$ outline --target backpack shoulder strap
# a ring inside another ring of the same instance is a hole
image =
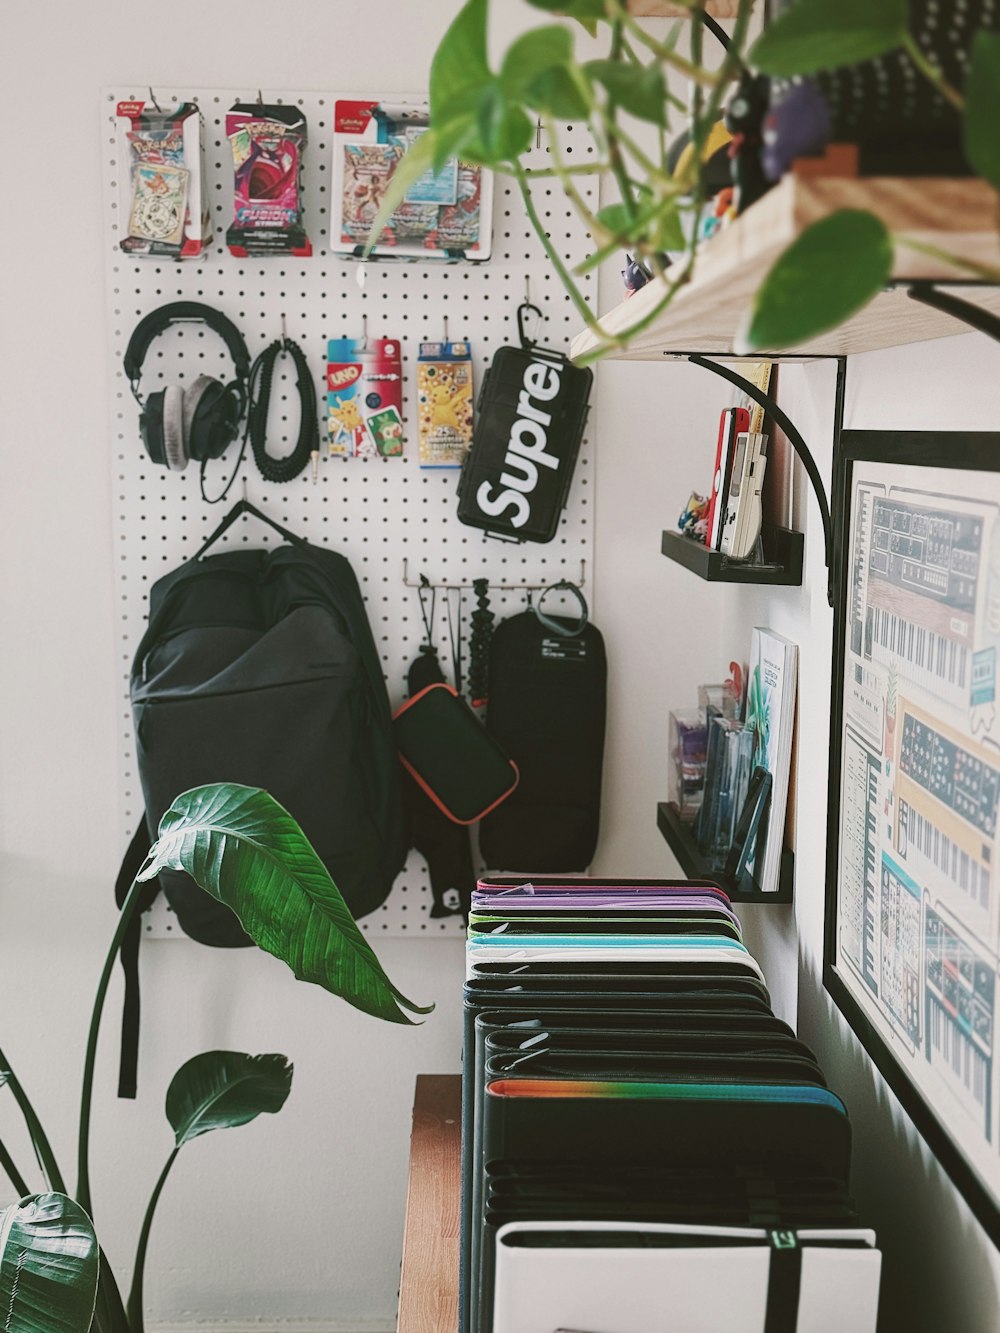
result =
[[[120,956],[125,981],[118,1094],[120,1098],[134,1099],[136,1095],[140,1012],[138,958],[142,927],[142,913],[152,905],[159,891],[159,881],[155,878],[144,885],[138,908],[121,945]],[[115,899],[120,911],[131,886],[150,848],[150,840],[144,815],[124,855],[115,884]]]

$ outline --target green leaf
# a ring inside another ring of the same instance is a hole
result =
[[[439,169],[447,156],[447,135],[432,127],[412,142],[403,156],[397,164],[385,190],[379,209],[370,228],[365,250],[365,258],[379,241],[386,226],[412,185],[428,171]],[[452,129],[457,131],[457,122],[452,122]]]
[[[892,271],[893,251],[889,233],[881,221],[870,213],[846,209],[835,212],[808,227],[776,262],[755,295],[749,328],[740,350],[777,350],[798,344],[842,323],[871,300],[886,285]]]
[[[277,1113],[290,1093],[293,1069],[285,1056],[278,1054],[252,1055],[230,1051],[211,1051],[196,1056],[186,1062],[172,1078],[166,1097],[166,1116],[174,1131],[177,1148],[212,1130],[247,1124],[262,1113]]]
[[[687,245],[687,238],[684,233],[679,210],[676,205],[665,208],[657,215],[649,237],[650,242],[657,250],[669,253],[683,251]]]
[[[965,87],[964,144],[969,163],[980,176],[995,187],[1000,188],[1000,135],[996,129],[1000,120],[1000,33],[984,31],[977,33],[972,46],[971,63]]]
[[[774,76],[803,75],[864,61],[894,50],[901,46],[907,33],[908,9],[906,0],[799,0],[769,23],[750,50],[748,59],[760,72]]]
[[[662,126],[666,124],[667,90],[661,65],[655,62],[642,67],[611,60],[596,60],[586,64],[584,68],[588,75],[604,87],[613,101],[625,111],[638,118]]]
[[[492,78],[488,63],[487,36],[488,0],[467,0],[446,32],[436,50],[432,61],[429,78],[431,122],[443,123],[442,112],[447,104],[464,92],[478,87]]]
[[[88,1333],[94,1313],[99,1267],[98,1245],[91,1220],[77,1203],[62,1194],[47,1193],[30,1196],[0,1212],[0,1317],[4,1333]]]
[[[548,25],[527,32],[515,41],[506,52],[501,68],[499,78],[505,95],[512,99],[522,98],[527,89],[538,75],[556,66],[564,65],[572,60],[573,52],[572,36],[568,29],[559,25]]]
[[[609,232],[615,237],[625,238],[625,234],[629,228],[631,219],[630,214],[624,204],[617,203],[601,208],[595,215],[597,221]]]
[[[535,132],[534,123],[520,106],[506,98],[499,82],[494,81],[485,91],[480,103],[477,123],[480,141],[487,161],[490,165],[498,165],[515,159],[530,148]]]
[[[574,65],[552,67],[536,77],[525,94],[525,99],[532,108],[555,119],[569,121],[587,119],[594,105],[593,93],[587,80],[580,68]]]
[[[270,795],[260,789],[221,782],[197,788],[180,795],[160,821],[159,834],[137,878],[146,881],[166,869],[186,871],[200,887],[232,909],[255,944],[285,962],[298,978],[318,984],[365,1012],[393,1022],[412,1022],[399,1007],[418,1013],[431,1012],[407,999],[390,981],[323,864],[294,819]]]
[[[605,0],[528,0],[529,4],[535,8],[564,15],[581,21],[607,19]]]
[[[99,1272],[95,1308],[90,1333],[136,1333],[129,1328],[123,1302],[113,1272],[105,1254],[102,1249],[99,1253]]]

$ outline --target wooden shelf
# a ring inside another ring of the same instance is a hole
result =
[[[765,524],[761,532],[764,563],[759,565],[736,561],[676,531],[664,530],[661,539],[661,553],[672,561],[682,565],[706,581],[777,586],[801,586],[802,580],[804,538],[801,532]]]
[[[461,1075],[420,1075],[416,1079],[397,1333],[457,1333],[458,1315],[461,1113]]]
[[[734,904],[749,903],[788,904],[792,902],[794,871],[794,855],[788,847],[783,848],[779,871],[779,886],[776,892],[764,892],[749,874],[743,876],[738,891],[716,870],[711,868],[697,846],[692,825],[681,818],[675,802],[664,802],[657,805],[657,823],[661,833],[673,852],[685,875],[693,879],[715,881],[728,893]]]
[[[735,222],[702,247],[694,279],[650,326],[637,335],[627,349],[610,351],[611,358],[657,360],[666,355],[691,352],[735,356],[736,341],[756,291],[778,256],[809,224],[839,208],[867,209],[880,217],[893,232],[945,248],[969,261],[1000,266],[998,194],[984,182],[972,179],[853,178],[788,175]],[[772,355],[844,355],[964,333],[969,329],[956,319],[912,300],[901,287],[886,289],[860,313],[836,329],[793,348],[766,348]],[[955,268],[899,245],[893,281],[933,280],[945,287],[963,277]],[[608,333],[620,333],[641,319],[662,298],[663,286],[655,280],[601,318]],[[1000,287],[959,287],[957,293],[995,313],[1000,313]],[[571,356],[578,357],[597,348],[597,338],[587,329],[572,343]]]

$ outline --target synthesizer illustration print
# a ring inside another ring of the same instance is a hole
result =
[[[1000,476],[992,472],[857,461],[851,479],[846,571],[835,963],[860,1009],[930,1107],[1000,1200],[1000,1071],[994,1048],[1000,950],[998,811],[1000,807],[1000,718],[997,711],[997,655],[1000,638]]]

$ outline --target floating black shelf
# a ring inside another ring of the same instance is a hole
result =
[[[703,543],[674,531],[662,531],[661,554],[687,568],[706,581],[779,586],[801,586],[802,580],[804,538],[801,532],[765,524],[761,531],[764,564],[753,564],[733,560],[720,552],[708,548]]]
[[[777,891],[765,892],[749,874],[745,873],[738,884],[734,884],[722,871],[710,868],[696,844],[691,824],[681,819],[677,806],[672,802],[663,802],[657,806],[657,822],[661,833],[676,857],[685,875],[691,878],[716,882],[726,891],[734,902],[750,902],[791,904],[792,900],[794,869],[794,855],[787,847],[783,848],[779,871],[779,886]]]

